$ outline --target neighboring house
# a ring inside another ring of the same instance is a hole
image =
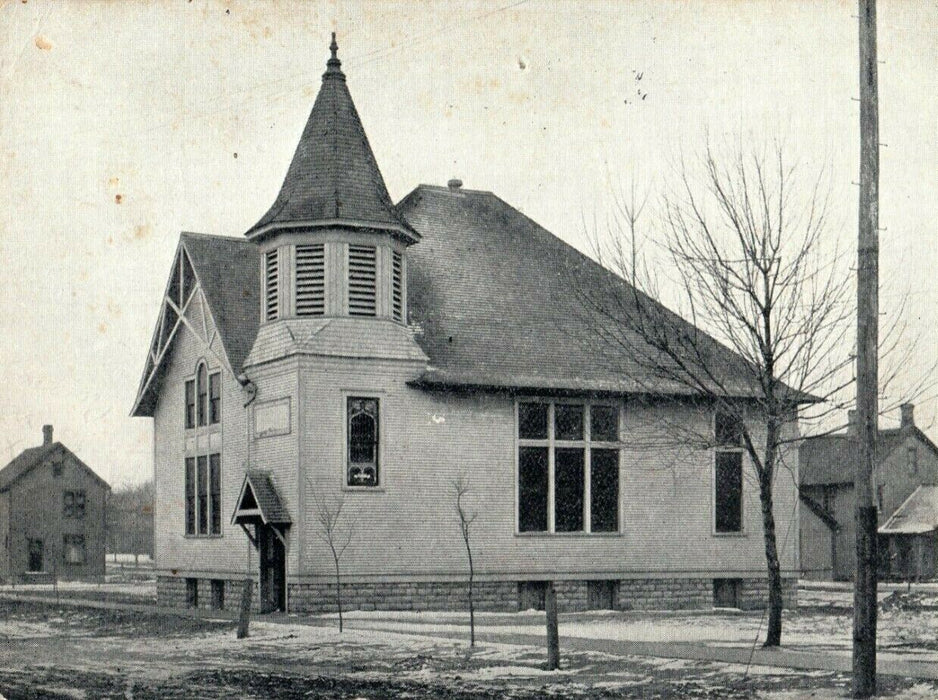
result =
[[[854,414],[851,410],[846,433],[804,439],[800,451],[801,499],[801,564],[804,578],[826,580],[851,580],[855,570],[855,501],[853,483],[859,445],[857,441]],[[913,404],[902,405],[900,428],[879,431],[873,481],[879,523],[887,523],[919,486],[938,484],[938,447],[915,425]],[[901,534],[884,528],[880,530],[880,575],[897,576],[896,552],[905,551],[905,544],[890,541]]]
[[[919,486],[879,530],[880,538],[879,542],[881,567],[881,575],[885,578],[908,580],[934,579],[938,573],[936,558],[938,551],[938,486],[932,484]]]
[[[0,580],[30,580],[103,578],[105,571],[105,511],[109,485],[60,442],[53,442],[53,427],[47,424],[43,429],[43,445],[26,449],[0,471]]]
[[[318,515],[341,502],[340,539],[352,528],[352,539],[341,560],[344,602],[358,608],[450,609],[462,605],[467,566],[457,521],[453,484],[460,475],[470,479],[466,505],[478,514],[472,529],[478,607],[507,610],[542,605],[546,582],[553,580],[565,609],[738,606],[761,605],[767,591],[759,494],[735,430],[681,389],[658,383],[628,356],[616,368],[585,349],[586,326],[569,280],[599,289],[624,283],[491,193],[465,189],[455,179],[446,187],[422,185],[393,205],[350,96],[334,47],[318,96],[275,204],[242,239],[182,233],[132,414],[154,418],[155,547],[158,599],[164,605],[225,607],[244,577],[257,579],[262,610],[320,611],[333,607],[333,564]],[[797,532],[797,496],[792,480],[779,479],[776,486],[778,532]],[[779,544],[786,595],[791,595],[799,571],[796,534]],[[677,445],[667,439],[675,427],[727,438],[715,448]],[[728,369],[741,363],[722,347]],[[740,379],[740,402],[752,395]],[[795,422],[784,427],[793,440],[798,434]]]

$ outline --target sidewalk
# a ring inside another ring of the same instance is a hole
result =
[[[703,643],[687,642],[646,642],[561,636],[561,650],[593,651],[620,656],[644,656],[674,659],[697,660],[794,669],[851,672],[851,653],[824,651],[804,651],[782,647],[770,650],[728,645],[715,646]],[[191,609],[159,607],[153,604],[116,602],[76,598],[61,598],[58,604],[109,610],[121,610],[180,617],[237,621],[238,610]],[[933,680],[938,680],[938,664],[913,659],[893,653],[879,652],[877,665],[879,674]],[[468,636],[468,625],[464,632],[458,632],[415,629],[411,622],[408,629],[394,630],[392,618],[383,618],[378,625],[366,619],[346,618],[345,625],[349,629],[368,630],[459,641],[464,641]],[[476,625],[476,639],[481,642],[539,647],[545,647],[545,635],[486,631],[484,625]],[[335,617],[303,616],[276,613],[263,615],[253,614],[251,620],[277,623],[322,626],[335,626]],[[56,604],[54,597],[1,591],[0,599]]]

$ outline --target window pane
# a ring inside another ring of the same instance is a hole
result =
[[[519,504],[519,532],[547,531],[548,467],[548,453],[546,447],[519,447],[519,486],[518,490]]]
[[[738,417],[721,412],[717,412],[715,418],[715,439],[716,445],[723,446],[742,446],[742,433]]]
[[[555,462],[554,466],[555,480],[555,532],[569,532],[582,531],[584,527],[583,509],[584,505],[584,450],[573,448],[557,448],[555,452]]]
[[[220,471],[220,454],[212,454],[209,458],[210,474],[209,472],[210,488],[211,532],[213,534],[221,534]]]
[[[185,463],[185,532],[190,535],[195,534],[195,458],[186,458]]]
[[[378,486],[378,456],[379,420],[378,399],[351,397],[347,399],[348,422],[348,469],[347,484],[353,486]]]
[[[198,396],[197,411],[198,426],[202,426],[206,425],[207,411],[207,374],[205,364],[199,366],[197,374],[197,392]]]
[[[591,406],[590,412],[591,416],[591,440],[596,441],[605,441],[614,442],[618,440],[618,407],[614,406]]]
[[[742,505],[742,454],[738,452],[716,452],[716,507],[715,526],[717,532],[737,532],[741,531]]]
[[[209,378],[209,424],[216,424],[220,422],[220,373],[212,373]]]
[[[544,403],[537,403],[525,402],[519,403],[518,410],[519,434],[520,439],[547,439],[548,435],[548,404]]]
[[[198,534],[207,534],[208,529],[207,510],[208,493],[207,490],[207,458],[201,455],[197,460],[198,471],[197,474],[197,484],[198,488],[197,492],[198,518]]]
[[[583,440],[583,406],[579,405],[557,404],[555,407],[555,440]]]
[[[619,469],[619,450],[605,449],[592,449],[591,454],[591,532],[618,532]]]
[[[185,428],[195,428],[195,383],[193,380],[185,381]]]

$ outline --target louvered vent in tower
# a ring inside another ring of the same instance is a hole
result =
[[[296,245],[296,316],[322,316],[325,312],[325,260],[323,244]]]
[[[348,258],[349,276],[349,315],[354,316],[376,316],[376,249],[372,246],[362,246],[350,245]]]
[[[402,254],[397,251],[392,251],[392,306],[393,318],[398,321],[403,322],[403,282],[402,278],[403,266]]]
[[[265,258],[265,320],[274,320],[278,317],[279,309],[279,259],[278,250],[274,249],[266,253]]]

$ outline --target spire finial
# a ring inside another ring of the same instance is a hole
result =
[[[336,33],[332,31],[330,45],[331,57],[327,62],[327,70],[323,77],[337,77],[344,80],[344,75],[341,71],[341,62],[337,56],[338,46],[336,40]]]

